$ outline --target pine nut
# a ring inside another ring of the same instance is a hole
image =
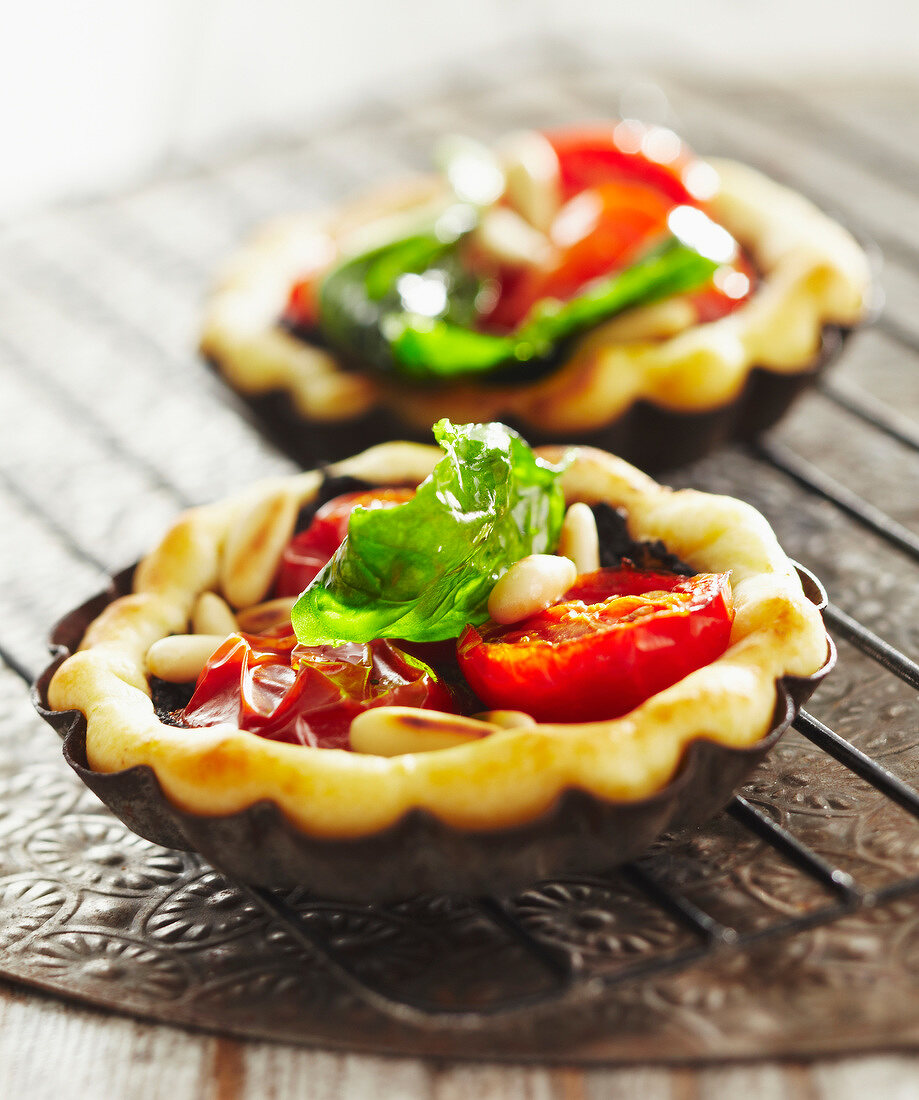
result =
[[[297,597],[279,597],[241,610],[237,615],[238,629],[246,634],[257,634],[290,624],[290,616],[292,608],[297,601]]]
[[[626,343],[664,340],[681,332],[695,324],[697,315],[695,307],[687,297],[676,297],[626,311],[593,329],[590,337],[591,347],[605,346],[606,342]]]
[[[517,622],[557,602],[577,578],[577,568],[569,558],[552,555],[535,554],[524,558],[514,564],[496,583],[489,597],[488,613],[495,622],[506,624]]]
[[[495,207],[485,213],[475,233],[476,243],[490,256],[506,265],[516,267],[533,267],[547,264],[553,251],[553,247],[546,235],[536,229],[514,211],[506,207]]]
[[[226,635],[198,634],[168,636],[157,641],[148,649],[146,662],[148,673],[168,682],[177,683],[184,683],[196,680],[213,652],[226,640]]]
[[[510,710],[493,710],[479,713],[473,716],[477,720],[498,726],[504,729],[530,727],[537,724],[534,718],[525,712]]]
[[[262,600],[268,591],[275,576],[282,553],[292,537],[298,511],[298,503],[295,495],[287,486],[260,498],[253,506],[243,510],[232,525],[227,536],[221,567],[221,587],[228,602],[235,607],[248,607]]]
[[[598,531],[593,511],[588,505],[582,502],[576,502],[569,507],[564,518],[561,530],[558,553],[572,560],[575,564],[578,575],[593,572],[600,568]]]
[[[201,594],[194,605],[191,618],[192,631],[196,634],[209,634],[225,636],[238,630],[235,616],[226,601],[216,593],[208,591]]]
[[[547,232],[561,205],[561,192],[559,176],[558,158],[547,139],[535,131],[525,131],[511,136],[502,144],[501,155],[506,181],[506,195],[509,202],[535,228]]]
[[[492,726],[467,718],[418,708],[400,707],[379,707],[368,709],[353,719],[350,729],[350,742],[352,751],[386,757],[453,747],[482,738],[492,732]]]

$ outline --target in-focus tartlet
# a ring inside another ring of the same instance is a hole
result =
[[[194,848],[240,878],[275,885],[302,883],[331,896],[378,898],[431,889],[500,889],[566,870],[599,869],[634,856],[667,826],[717,811],[832,658],[820,615],[763,517],[740,500],[662,487],[621,459],[590,448],[529,448],[503,425],[439,426],[444,450],[410,443],[386,443],[330,468],[263,483],[233,499],[187,511],[133,573],[132,590],[66,620],[55,639],[77,652],[62,654],[40,685],[52,722],[69,735],[67,751],[85,779],[133,828],[163,843]],[[589,631],[606,631],[599,659],[612,662],[629,636],[699,652],[664,681],[634,653],[627,681],[649,672],[645,695],[585,705],[583,698],[549,702],[546,721],[528,715],[528,692],[483,703],[437,655],[437,646],[460,633],[459,668],[477,639],[557,652],[561,643],[539,639],[539,624],[561,607],[580,647]],[[298,635],[289,646],[319,708],[258,734],[250,730],[287,706],[294,672],[258,678],[259,647],[274,649],[293,619]],[[544,599],[525,586],[523,608],[510,608],[495,579],[559,550],[573,573]],[[297,590],[305,560],[344,516],[349,532],[297,602],[276,592]],[[395,640],[407,663],[387,652],[354,690],[353,659],[368,669],[366,637]],[[226,669],[258,720],[244,730],[226,719]],[[329,720],[328,679],[317,679],[316,662],[337,686],[343,665],[349,688],[330,705],[363,700],[344,722]],[[424,674],[446,695],[426,689],[405,708],[387,694],[407,667],[412,692]],[[193,679],[204,665],[195,690],[171,696],[155,672],[174,682]],[[367,506],[367,489],[402,487],[380,506]],[[348,525],[341,489],[364,493]],[[248,673],[239,679],[240,646],[250,646]],[[581,720],[560,722],[559,704]],[[414,551],[428,536],[437,553]],[[218,686],[204,689],[210,667]],[[384,576],[380,561],[398,563]]]
[[[535,443],[576,442],[604,447],[648,469],[662,469],[697,457],[726,439],[751,437],[773,423],[835,353],[844,334],[866,316],[870,284],[869,261],[850,234],[801,196],[747,166],[726,160],[699,161],[669,130],[624,121],[577,131],[514,134],[492,151],[461,140],[446,143],[443,174],[403,183],[314,215],[294,216],[267,227],[229,263],[207,305],[201,344],[205,354],[254,410],[272,437],[306,466],[392,438],[424,440],[434,419],[501,419]]]

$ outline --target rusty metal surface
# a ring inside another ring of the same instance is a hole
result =
[[[191,351],[196,309],[212,267],[258,219],[282,209],[317,202],[380,173],[422,165],[432,136],[449,127],[487,136],[514,126],[616,111],[620,92],[649,84],[583,55],[566,60],[550,49],[502,87],[382,107],[372,125],[358,117],[303,140],[294,137],[213,170],[181,166],[139,192],[26,219],[0,230],[0,376],[8,412],[0,444],[0,554],[11,582],[0,596],[0,972],[8,978],[147,1017],[232,1033],[367,1050],[589,1062],[721,1058],[915,1046],[919,1041],[919,896],[904,891],[919,876],[919,827],[914,817],[792,730],[743,789],[747,800],[867,891],[887,900],[807,929],[840,898],[730,814],[661,841],[641,864],[643,874],[722,927],[763,937],[739,949],[726,938],[711,952],[694,924],[658,900],[630,873],[538,884],[496,905],[436,897],[385,907],[322,903],[297,894],[286,898],[311,937],[334,948],[326,957],[198,858],[157,847],[128,832],[65,768],[57,740],[28,704],[26,682],[46,662],[42,642],[52,621],[102,587],[104,575],[136,557],[184,503],[224,495],[241,482],[289,467],[252,430]],[[885,250],[887,306],[876,329],[854,337],[825,388],[803,398],[769,442],[805,458],[901,524],[906,537],[891,543],[797,482],[767,455],[732,448],[712,455],[670,480],[745,497],[768,514],[790,554],[821,576],[835,605],[908,654],[919,652],[917,554],[908,549],[918,527],[919,322],[912,304],[919,289],[919,206],[907,171],[892,173],[857,145],[863,131],[899,165],[910,163],[901,143],[917,88],[865,100],[861,113],[845,109],[860,98],[851,86],[802,95],[740,84],[724,96],[697,78],[656,76],[696,148],[754,159],[867,227]],[[914,788],[919,780],[915,690],[859,652],[836,630],[839,666],[810,702],[810,712]],[[901,436],[881,431],[845,408],[847,398],[885,414]]]

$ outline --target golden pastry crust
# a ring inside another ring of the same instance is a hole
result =
[[[726,654],[616,720],[568,725],[489,726],[487,738],[447,749],[387,757],[277,743],[225,725],[190,730],[162,724],[155,715],[145,669],[146,652],[159,638],[186,631],[194,605],[203,591],[225,592],[249,566],[234,548],[247,541],[256,549],[291,533],[290,506],[298,508],[315,497],[322,479],[315,471],[259,485],[241,497],[186,512],[136,571],[133,593],[114,601],[91,625],[78,652],[63,662],[50,683],[48,697],[53,710],[79,709],[87,718],[87,756],[93,770],[109,773],[143,763],[152,766],[167,796],[182,809],[205,815],[231,814],[264,799],[273,800],[296,826],[311,835],[353,837],[381,831],[414,807],[423,807],[451,826],[475,829],[509,826],[536,819],[566,789],[579,788],[613,801],[639,800],[663,788],[673,775],[688,744],[701,737],[734,747],[752,745],[769,730],[776,701],[776,680],[785,675],[808,676],[824,665],[829,647],[820,614],[802,592],[799,578],[762,515],[736,499],[662,487],[622,460],[591,448],[578,448],[562,482],[568,501],[605,502],[626,509],[632,537],[664,540],[669,549],[701,571],[732,573],[736,616]],[[442,454],[437,448],[391,442],[331,467],[332,474],[355,476],[377,484],[421,481]],[[267,593],[272,575],[249,588],[256,601]],[[559,448],[542,448],[537,453],[558,458]]]
[[[265,229],[230,265],[207,304],[200,347],[236,389],[249,396],[283,390],[304,419],[321,423],[348,421],[382,408],[409,428],[424,431],[442,415],[458,422],[504,419],[552,438],[598,430],[616,420],[641,398],[669,411],[699,412],[727,405],[738,395],[754,365],[782,374],[802,373],[816,362],[825,325],[853,326],[867,315],[871,281],[868,259],[850,234],[803,197],[746,166],[727,160],[712,160],[721,184],[709,205],[711,214],[739,240],[755,260],[763,279],[748,302],[716,322],[695,325],[682,299],[658,304],[639,319],[628,313],[594,330],[576,343],[568,360],[548,376],[531,383],[483,386],[467,382],[431,389],[399,382],[368,372],[341,369],[333,354],[299,340],[277,324],[291,289],[326,236],[335,239],[345,254],[359,251],[369,239],[383,239],[393,219],[447,200],[437,179],[420,179],[325,214],[284,219]],[[643,338],[639,330],[650,320],[657,338]]]

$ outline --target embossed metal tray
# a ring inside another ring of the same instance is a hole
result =
[[[919,1046],[919,768],[917,635],[919,616],[919,383],[919,222],[913,161],[916,88],[872,90],[849,80],[831,89],[713,86],[709,75],[637,73],[632,61],[552,45],[525,51],[514,73],[506,50],[438,96],[409,95],[311,134],[297,134],[216,168],[177,164],[152,185],[116,198],[19,219],[0,233],[0,371],[7,413],[0,439],[0,551],[8,580],[0,589],[0,971],[4,978],[147,1018],[237,1035],[397,1053],[594,1063],[784,1056]],[[199,301],[216,265],[255,224],[282,209],[322,204],[379,176],[425,167],[433,136],[451,128],[487,138],[515,128],[630,110],[668,123],[662,88],[681,112],[678,128],[697,148],[753,161],[864,226],[885,252],[887,305],[875,328],[855,335],[829,378],[817,383],[756,451],[729,448],[680,473],[676,481],[747,498],[770,518],[787,550],[822,577],[832,596],[824,617],[841,650],[838,666],[726,810],[706,824],[664,836],[642,860],[614,873],[543,881],[512,895],[461,900],[438,895],[377,907],[240,888],[196,856],[156,846],[128,831],[64,765],[59,744],[26,700],[26,686],[44,664],[48,624],[97,589],[118,564],[132,560],[179,508],[288,467],[252,433],[190,349]]]

